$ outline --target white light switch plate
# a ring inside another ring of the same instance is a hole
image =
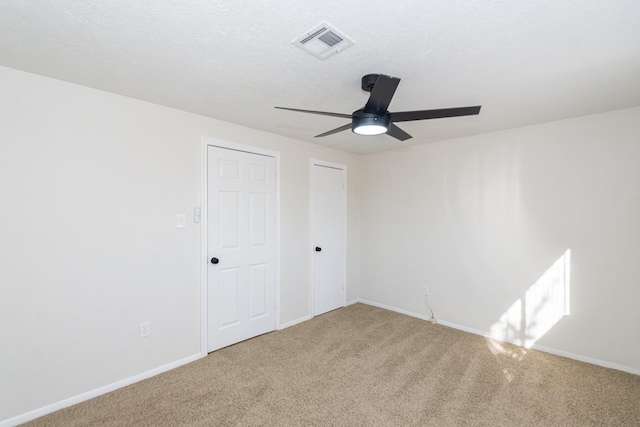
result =
[[[176,227],[179,228],[185,228],[186,226],[186,215],[184,214],[177,214],[176,221]]]

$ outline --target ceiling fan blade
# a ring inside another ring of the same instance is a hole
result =
[[[413,137],[397,126],[395,124],[391,123],[387,131],[387,135],[391,136],[401,141],[404,141]]]
[[[388,107],[400,81],[399,78],[392,77],[380,74],[371,91],[370,97],[363,110],[368,113],[382,114],[386,114]]]
[[[329,116],[352,119],[352,115],[351,114],[347,114],[328,112],[310,110],[296,109],[295,108],[277,107],[277,106],[273,108],[279,109],[299,112],[306,113],[322,115]]]
[[[443,109],[412,111],[390,113],[391,118],[391,122],[400,122],[418,120],[432,119],[461,116],[476,115],[480,113],[481,106],[475,106],[471,107],[467,107]]]
[[[329,131],[322,134],[317,135],[314,137],[322,137],[330,135],[346,130],[351,129],[352,125],[351,123],[348,124]]]

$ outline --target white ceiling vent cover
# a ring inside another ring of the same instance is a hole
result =
[[[338,53],[355,44],[352,40],[328,24],[324,22],[310,30],[305,34],[291,42],[295,45],[321,59],[325,59]]]

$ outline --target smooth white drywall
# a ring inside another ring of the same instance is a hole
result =
[[[545,300],[521,308],[534,320],[524,328],[518,321],[503,325],[507,314],[518,320],[520,303],[531,296],[529,291],[570,248],[570,312],[536,341],[537,345],[616,364],[639,370],[640,366],[640,340],[638,336],[640,289],[640,107],[619,111],[364,156],[361,174],[361,298],[412,312],[429,314],[421,293],[422,285],[429,285],[429,301],[437,317],[466,328],[488,332],[497,330],[506,333],[502,338],[525,338],[533,342],[530,332],[543,322]]]
[[[0,195],[2,206],[0,213],[0,421],[11,418],[197,354],[200,350],[200,229],[193,221],[193,207],[200,204],[201,160],[201,137],[206,136],[281,152],[281,323],[291,323],[310,314],[309,168],[311,158],[344,164],[349,168],[349,221],[348,298],[358,298],[358,245],[357,226],[358,156],[297,141],[184,112],[6,68],[0,67]],[[139,339],[139,322],[150,321],[150,337]],[[187,214],[187,229],[176,229],[176,217],[180,213]]]

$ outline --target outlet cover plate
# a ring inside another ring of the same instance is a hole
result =
[[[150,323],[148,322],[143,322],[141,323],[140,324],[140,338],[147,337],[150,335]]]

